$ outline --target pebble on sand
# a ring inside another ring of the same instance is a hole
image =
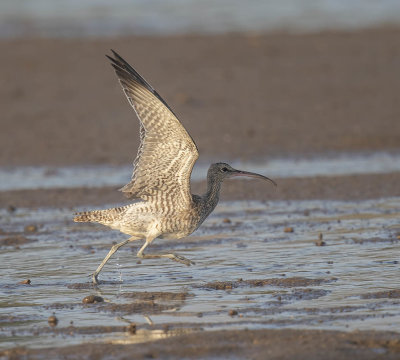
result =
[[[13,205],[8,205],[7,207],[7,211],[10,213],[14,213],[16,211],[16,207]]]
[[[94,295],[90,295],[83,298],[82,303],[87,304],[97,303],[104,302],[104,299],[102,297]]]
[[[130,323],[129,327],[128,325],[126,329],[129,334],[134,335],[136,334],[136,328],[137,330],[136,323]]]
[[[32,225],[28,225],[24,227],[24,232],[27,233],[34,233],[38,231],[38,227],[36,225],[30,224]]]
[[[48,321],[49,325],[53,327],[57,325],[58,324],[58,320],[56,316],[55,315],[51,315],[48,319]]]
[[[25,279],[27,280],[20,281],[19,284],[28,285],[32,284],[31,283],[31,280],[29,279]]]

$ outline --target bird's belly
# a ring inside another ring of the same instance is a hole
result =
[[[191,234],[193,232],[191,231],[177,231],[175,232],[167,232],[160,235],[159,238],[169,240],[175,239],[179,239],[187,236]]]
[[[157,220],[156,216],[145,208],[143,203],[138,203],[133,205],[119,221],[114,223],[110,227],[132,236],[142,237],[146,237],[153,227]]]
[[[176,216],[169,216],[168,218],[164,218],[160,225],[160,231],[161,235],[158,237],[165,239],[177,239],[182,238],[191,234],[196,228],[191,219],[182,219],[182,217]]]
[[[197,228],[195,218],[188,212],[177,212],[166,214],[161,211],[150,211],[146,207],[146,203],[138,203],[131,207],[120,221],[109,226],[129,235],[140,237],[141,236],[146,237],[150,234],[159,234],[157,237],[164,239],[178,239],[189,235]]]

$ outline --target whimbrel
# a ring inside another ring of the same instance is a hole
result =
[[[221,186],[224,179],[234,176],[247,176],[266,180],[276,185],[274,181],[262,175],[235,169],[225,163],[214,163],[209,167],[207,175],[207,192],[201,196],[191,194],[190,179],[193,166],[198,157],[197,146],[168,105],[154,89],[120,56],[112,50],[114,57],[107,56],[110,60],[125,94],[129,102],[134,109],[140,122],[140,146],[133,164],[134,168],[131,181],[120,189],[128,198],[136,200],[131,204],[115,208],[77,213],[74,222],[96,222],[130,235],[130,238],[113,246],[92,276],[93,283],[98,284],[98,275],[111,256],[121,247],[131,241],[144,240],[144,244],[137,253],[138,257],[143,259],[166,258],[188,265],[194,264],[191,260],[172,253],[160,254],[144,254],[145,249],[157,238],[168,239],[178,239],[189,235],[197,229],[214,209],[218,203]]]

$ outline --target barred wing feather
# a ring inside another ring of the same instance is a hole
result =
[[[111,61],[125,94],[140,120],[140,144],[134,164],[134,168],[131,181],[121,189],[128,198],[140,198],[148,201],[155,200],[160,201],[164,199],[173,198],[176,205],[187,206],[192,200],[190,189],[190,177],[193,166],[198,157],[198,152],[195,143],[163,99],[123,58],[113,51],[114,58],[107,56]]]

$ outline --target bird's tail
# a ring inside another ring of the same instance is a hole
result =
[[[113,223],[121,217],[128,207],[129,206],[120,207],[103,210],[98,210],[81,212],[75,213],[74,222],[95,222],[103,224]]]

